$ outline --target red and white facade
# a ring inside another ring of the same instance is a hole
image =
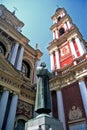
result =
[[[87,45],[78,29],[73,23],[70,17],[64,8],[58,8],[53,16],[52,15],[53,24],[50,28],[53,34],[53,38],[52,42],[50,42],[48,49],[50,56],[51,71],[53,72],[55,76],[50,81],[50,87],[52,95],[52,100],[53,116],[56,118],[60,119],[63,123],[64,130],[86,130],[87,128],[86,122],[87,116]]]

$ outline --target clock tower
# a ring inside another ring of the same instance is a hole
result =
[[[64,130],[78,130],[82,129],[85,130],[86,128],[87,109],[86,105],[87,107],[87,45],[81,34],[76,26],[72,21],[72,20],[65,9],[63,8],[58,8],[55,12],[55,14],[51,17],[53,21],[53,24],[50,29],[53,35],[53,39],[49,44],[48,49],[50,56],[50,61],[51,69],[52,73],[56,76],[50,80],[50,88],[52,95],[52,100],[53,116],[60,119],[63,123]]]

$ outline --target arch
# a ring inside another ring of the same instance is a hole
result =
[[[29,71],[29,75],[27,76],[28,75],[24,75],[31,79],[33,78],[34,65],[27,57],[24,57],[22,63],[22,73],[23,71],[23,65],[25,65],[24,68],[25,66],[29,69],[31,69]],[[29,67],[30,68],[28,68],[28,67]]]
[[[25,122],[29,121],[27,120],[29,119],[24,116],[24,115],[20,115],[16,117],[15,126],[14,125],[14,130],[25,130]]]
[[[60,16],[57,18],[58,22],[61,20],[61,16]]]
[[[4,43],[0,41],[0,53],[4,55],[5,57],[6,53],[6,48],[4,44],[2,44]]]
[[[11,49],[11,45],[5,40],[4,39],[0,39],[0,47],[5,50],[5,53],[3,54],[5,57],[6,59]]]
[[[60,36],[64,34],[65,32],[64,28],[62,26],[59,30],[59,34]]]
[[[22,62],[22,71],[25,76],[29,78],[30,78],[30,74],[31,68],[29,64],[29,63],[24,60]]]

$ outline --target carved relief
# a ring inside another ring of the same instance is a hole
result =
[[[62,57],[63,57],[71,53],[70,52],[68,45],[65,46],[60,49],[61,58]]]
[[[79,107],[73,106],[72,107],[72,108],[69,112],[69,120],[76,120],[82,118],[82,112]]]
[[[26,117],[31,118],[33,113],[33,109],[31,108],[33,108],[31,104],[26,103],[22,101],[19,101],[18,104],[17,114],[20,115],[24,115]]]

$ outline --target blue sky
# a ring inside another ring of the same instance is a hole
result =
[[[50,71],[50,60],[48,52],[46,48],[48,47],[50,41],[52,41],[52,34],[50,30],[50,28],[52,24],[51,16],[55,13],[55,11],[59,5],[59,7],[64,7],[67,11],[69,15],[70,15],[72,19],[74,24],[76,24],[80,31],[83,36],[83,37],[87,42],[87,0],[52,0],[0,0],[0,3],[5,5],[10,11],[13,11],[15,6],[17,8],[16,15],[20,20],[24,22],[25,26],[23,27],[22,32],[30,41],[30,45],[35,48],[36,43],[38,43],[39,48],[44,54],[41,60],[41,61],[45,61],[47,65],[47,67]]]

